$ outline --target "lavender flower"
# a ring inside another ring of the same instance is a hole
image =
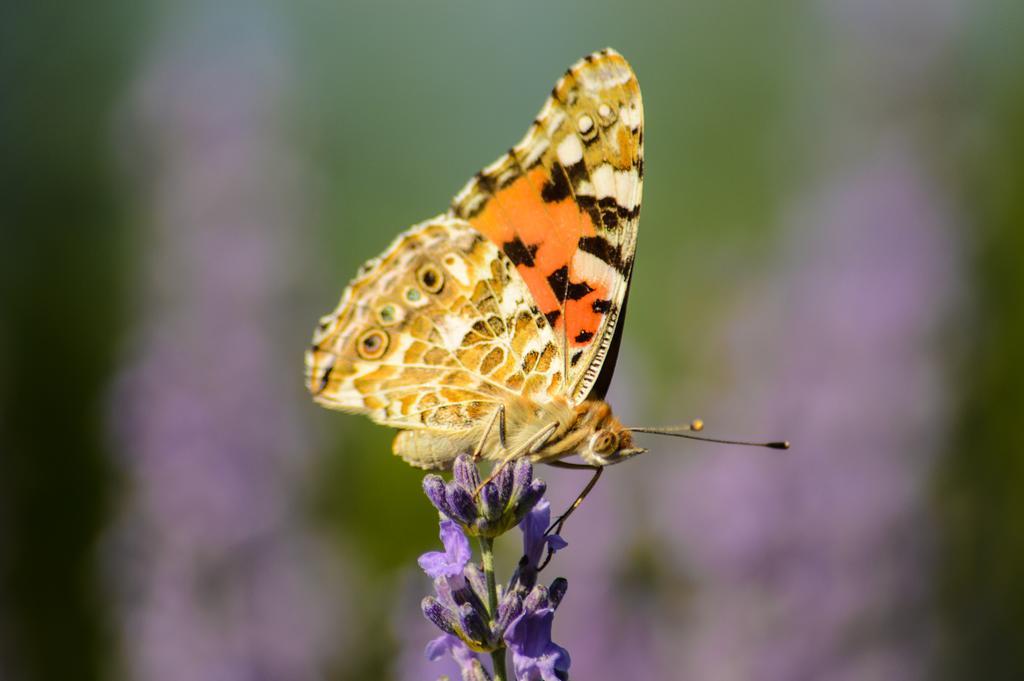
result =
[[[559,577],[548,588],[535,583],[545,546],[552,552],[568,546],[560,536],[545,534],[550,521],[550,504],[541,498],[546,484],[532,477],[532,465],[524,459],[503,468],[493,480],[482,486],[472,456],[459,456],[455,462],[452,482],[446,483],[437,475],[426,475],[423,484],[426,495],[442,514],[452,518],[440,520],[440,536],[444,550],[427,552],[419,558],[419,565],[434,581],[435,595],[424,598],[421,605],[424,616],[444,633],[427,644],[426,655],[432,661],[450,655],[458,664],[464,681],[485,681],[491,678],[477,656],[477,652],[490,652],[494,666],[494,680],[505,681],[505,648],[512,650],[517,679],[555,681],[568,678],[569,654],[550,639],[554,611],[567,589],[567,581]],[[518,523],[521,530],[524,554],[506,589],[496,585],[493,568],[493,538]],[[462,528],[475,532],[479,538],[483,560],[481,566],[471,561],[471,548]],[[480,489],[480,496],[474,500],[473,491]]]
[[[464,454],[457,457],[453,465],[453,480],[447,483],[438,475],[426,475],[423,481],[424,492],[436,508],[444,515],[458,523],[469,535],[492,538],[501,535],[520,522],[525,515],[536,505],[547,489],[543,480],[534,479],[532,466],[528,460],[524,459],[502,466],[495,478],[481,487],[481,480],[472,456]]]

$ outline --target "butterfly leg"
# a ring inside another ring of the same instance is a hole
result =
[[[547,441],[557,430],[559,423],[556,422],[541,430],[537,433],[521,446],[511,452],[494,467],[488,476],[477,488],[474,492],[474,499],[478,496],[483,487],[494,479],[500,472],[502,468],[521,456],[535,453],[540,450]]]
[[[579,507],[585,498],[595,486],[600,478],[604,468],[600,466],[576,464],[558,461],[552,461],[547,464],[555,467],[574,470],[588,470],[593,471],[593,475],[591,479],[565,512],[557,518],[555,522],[545,531],[545,536],[554,533],[559,533],[570,515]]]
[[[482,455],[485,444],[496,423],[499,425],[499,440],[503,451],[506,447],[505,407],[502,403],[494,413],[478,444],[473,453],[473,457],[474,461],[479,461]]]

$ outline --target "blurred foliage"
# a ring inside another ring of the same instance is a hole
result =
[[[978,287],[968,316],[967,353],[960,371],[962,384],[959,432],[942,475],[938,499],[947,536],[943,557],[945,624],[944,652],[950,657],[949,678],[1021,679],[1024,669],[1024,537],[1024,430],[1020,427],[1024,405],[1024,228],[1024,57],[1024,8],[1019,3],[1001,2],[997,11],[977,14],[968,46],[972,59],[958,76],[964,79],[968,107],[973,117],[972,142],[966,154],[964,194],[969,221],[977,231],[972,265]]]
[[[120,318],[119,299],[125,271],[119,247],[122,231],[107,144],[111,110],[131,63],[132,34],[116,28],[136,12],[128,3],[107,2],[82,5],[5,3],[0,11],[0,89],[5,93],[0,112],[0,186],[4,187],[0,257],[0,377],[0,533],[0,583],[15,662],[27,679],[100,679],[112,648],[95,544],[107,520],[113,482],[110,452],[105,448],[105,391],[113,365]]]

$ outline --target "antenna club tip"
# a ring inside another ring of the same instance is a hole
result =
[[[768,447],[775,449],[782,450],[788,450],[791,446],[789,441],[780,441],[768,443]]]
[[[695,432],[699,432],[703,430],[704,426],[704,422],[700,419],[694,419],[690,425],[690,430]]]

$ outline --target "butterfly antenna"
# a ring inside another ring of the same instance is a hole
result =
[[[790,448],[790,441],[779,441],[759,442],[723,439],[696,435],[692,434],[703,430],[704,424],[698,419],[685,426],[659,427],[631,427],[627,429],[633,432],[656,434],[714,443],[771,448],[779,450],[786,450]]]

